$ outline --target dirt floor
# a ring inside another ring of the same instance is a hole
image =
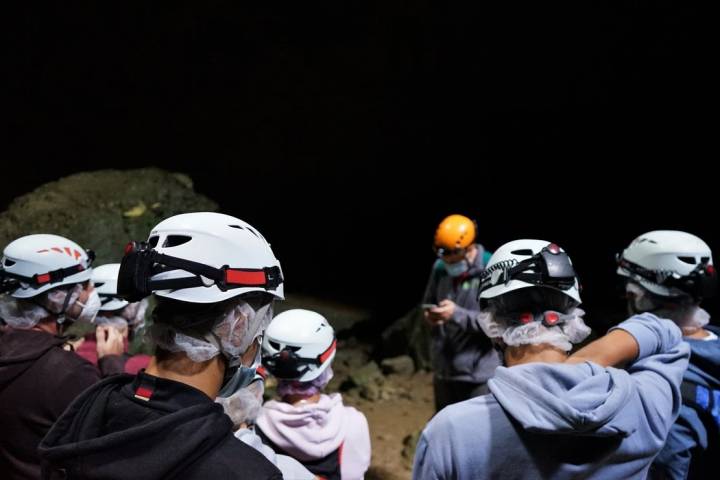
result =
[[[370,469],[365,476],[365,480],[406,480],[411,478],[411,470],[414,448],[419,433],[434,413],[432,386],[432,374],[427,372],[418,372],[411,376],[392,374],[385,377],[386,384],[391,385],[395,394],[390,398],[371,401],[351,393],[344,395],[345,403],[356,407],[366,415],[370,427],[372,447],[372,461]]]

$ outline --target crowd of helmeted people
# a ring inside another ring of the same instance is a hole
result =
[[[243,220],[219,213],[201,212],[171,216],[154,227],[145,240],[128,244],[120,263],[93,266],[94,254],[71,240],[54,234],[31,234],[5,245],[0,273],[0,478],[6,479],[363,479],[371,464],[370,428],[364,414],[327,389],[338,344],[335,331],[326,318],[311,310],[293,309],[274,315],[274,303],[284,299],[284,273],[264,235]],[[534,239],[512,240],[490,253],[478,242],[476,222],[462,215],[450,215],[439,224],[434,239],[435,259],[420,308],[431,337],[436,413],[422,431],[415,450],[413,479],[639,478],[668,479],[705,478],[717,468],[720,438],[720,334],[700,303],[714,293],[717,281],[709,246],[698,237],[682,231],[660,230],[639,235],[617,258],[617,271],[626,292],[628,318],[593,340],[585,322],[579,281],[568,252],[553,242]],[[267,376],[277,381],[276,398],[264,401]],[[135,353],[131,345],[146,342],[153,354]]]

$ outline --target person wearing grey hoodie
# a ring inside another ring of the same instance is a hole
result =
[[[569,256],[556,245],[537,240],[520,240],[504,245],[493,255],[481,288],[481,304],[490,315],[483,317],[483,328],[504,351],[505,367],[499,367],[494,378],[489,381],[490,394],[453,405],[440,412],[424,429],[416,449],[413,478],[426,480],[443,479],[627,478],[645,478],[652,461],[662,447],[681,406],[680,383],[688,364],[689,350],[675,324],[648,313],[633,316],[569,358],[566,353],[590,334],[582,319],[577,281]]]
[[[436,231],[434,241],[434,250],[438,257],[433,266],[422,300],[423,316],[430,329],[432,362],[434,374],[433,384],[436,412],[448,405],[487,393],[487,381],[500,363],[500,359],[491,342],[483,332],[478,322],[479,306],[477,298],[480,279],[490,255],[481,244],[475,243],[477,226],[471,219],[462,215],[450,215],[441,222]]]

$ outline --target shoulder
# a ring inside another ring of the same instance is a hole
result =
[[[464,442],[464,433],[473,438],[479,438],[487,429],[481,427],[489,425],[490,420],[499,416],[506,417],[505,412],[493,395],[488,394],[450,405],[439,412],[428,424],[424,433],[426,437],[439,436],[454,441]],[[453,435],[447,435],[452,431]]]
[[[441,259],[436,259],[432,267],[432,273],[436,275],[442,273],[446,273],[445,265]]]
[[[482,259],[483,265],[483,266],[487,266],[491,257],[492,257],[492,252],[488,251],[483,251]]]
[[[712,325],[707,325],[703,327],[704,329],[713,333],[717,336],[720,337],[720,327]],[[720,341],[720,339],[717,339],[713,341]]]
[[[73,351],[63,349],[61,345],[57,347],[50,349],[44,357],[45,363],[52,366],[52,370],[51,381],[64,382],[66,378],[72,378],[79,379],[87,377],[94,379],[93,383],[100,377],[97,368],[90,362]]]
[[[366,416],[360,411],[354,407],[350,406],[343,406],[343,411],[345,418],[345,423],[350,432],[354,432],[359,435],[365,434],[369,434],[369,425]]]
[[[512,431],[512,426],[505,413],[492,395],[485,395],[451,405],[443,409],[431,420],[423,431],[416,452],[415,467],[421,476],[429,476],[433,478],[457,478],[459,472],[485,472],[488,478],[494,478],[493,473],[489,468],[493,461],[491,452],[500,450],[494,445],[510,446],[503,453],[509,453],[517,444],[518,440]],[[472,478],[471,475],[459,475],[463,478]]]

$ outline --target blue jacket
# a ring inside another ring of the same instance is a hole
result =
[[[680,383],[688,363],[689,347],[682,341],[680,329],[673,323],[648,314],[634,316],[617,327],[629,332],[639,343],[639,356],[626,370],[600,367],[596,364],[531,363],[508,368],[500,366],[488,384],[492,393],[449,406],[436,415],[423,431],[416,450],[413,479],[535,479],[542,478],[565,479],[587,478],[612,479],[645,478],[652,460],[662,447],[681,406]]]
[[[709,396],[715,396],[715,418],[709,418],[710,415],[697,406],[686,403],[682,405],[678,419],[672,427],[666,443],[652,466],[652,476],[657,478],[686,479],[691,472],[691,462],[694,454],[700,454],[706,451],[714,435],[717,450],[718,437],[718,425],[710,422],[720,422],[720,362],[720,338],[712,340],[685,338],[691,349],[690,364],[683,378],[686,387],[694,388],[698,385],[715,392],[706,390]],[[702,466],[697,465],[697,457],[694,462],[692,472],[702,473]],[[714,327],[705,328],[720,337],[720,328]],[[717,462],[717,458],[707,458],[711,462]]]

